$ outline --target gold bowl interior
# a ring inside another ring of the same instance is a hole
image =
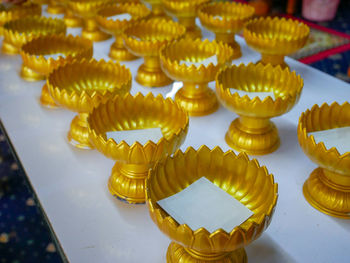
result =
[[[321,107],[315,104],[313,107],[302,114],[299,121],[298,132],[299,142],[306,155],[313,161],[323,168],[342,174],[350,174],[350,151],[341,155],[335,147],[328,149],[327,150],[323,142],[316,143],[313,136],[307,133],[325,130],[350,126],[350,104],[347,102],[341,105],[336,102],[330,105],[325,103]]]
[[[236,32],[240,31],[243,27],[245,22],[254,15],[254,8],[248,5],[234,2],[213,2],[201,6],[198,12],[198,16],[202,24],[210,30],[216,32]],[[221,19],[217,17],[219,15]]]
[[[294,52],[304,46],[309,35],[310,30],[308,26],[303,23],[296,20],[275,17],[273,18],[269,17],[265,18],[261,17],[250,20],[245,26],[244,31],[244,37],[246,40],[248,45],[253,47],[256,50],[262,53],[269,54],[281,54],[286,55]]]
[[[175,22],[164,19],[158,18],[151,18],[147,20],[142,20],[131,25],[127,27],[124,31],[123,38],[126,46],[134,55],[141,56],[158,56],[159,50],[162,46],[172,40],[178,39],[180,37],[185,33],[185,28],[181,25]]]
[[[177,16],[183,16],[181,17],[192,16],[196,16],[197,12],[197,8],[202,4],[211,1],[209,0],[162,0],[162,3],[165,9],[171,13]]]
[[[245,153],[241,153],[237,156],[231,150],[225,153],[218,147],[211,150],[203,146],[197,151],[190,147],[184,153],[179,150],[175,153],[173,157],[169,157],[157,163],[153,169],[149,172],[146,195],[150,213],[153,221],[157,224],[160,229],[172,239],[188,248],[204,253],[210,253],[229,252],[248,244],[259,236],[267,227],[271,219],[277,200],[277,186],[274,182],[273,176],[267,172],[266,167],[260,167],[256,160],[249,160]],[[211,234],[205,228],[191,229],[185,224],[180,225],[156,203],[157,201],[178,193],[203,176],[238,200],[254,213],[251,217],[228,233],[222,229],[218,229]]]
[[[290,110],[299,99],[303,86],[303,81],[300,76],[294,72],[290,72],[288,68],[283,70],[280,66],[275,67],[268,65],[250,63],[247,65],[241,64],[238,66],[227,67],[218,73],[216,80],[216,88],[218,96],[222,103],[229,109],[234,111],[238,114],[246,116],[270,118],[281,115]],[[275,101],[269,96],[262,100],[258,97],[251,99],[246,95],[242,97],[236,92],[232,93],[231,88],[248,92],[273,92],[275,96]]]
[[[150,13],[150,11],[145,5],[132,2],[131,3],[119,4],[118,5],[105,7],[98,12],[97,20],[100,26],[104,28],[109,33],[116,35],[122,32],[123,29],[130,23],[132,23],[139,19],[147,17]],[[130,20],[115,20],[109,18],[113,16],[120,14],[124,14],[122,13],[126,13],[132,16]]]
[[[161,95],[154,97],[150,92],[144,97],[140,92],[134,96],[128,94],[123,97],[119,96],[94,109],[89,118],[89,124],[91,137],[97,149],[103,152],[106,156],[116,160],[124,160],[131,163],[141,163],[154,162],[166,154],[170,154],[181,145],[187,132],[189,119],[187,115],[175,102],[170,99],[164,99]],[[158,142],[149,142],[142,146],[140,143],[136,142],[132,145],[129,145],[124,141],[117,142],[112,139],[107,140],[106,133],[110,131],[117,131],[139,129],[146,129],[149,128],[160,128],[163,136]],[[140,149],[144,153],[140,155],[136,149]]]
[[[82,38],[78,36],[75,37],[71,35],[66,36],[62,35],[48,35],[46,36],[40,36],[28,42],[22,46],[21,53],[24,65],[40,73],[45,75],[49,73],[52,69],[68,61],[72,61],[74,57],[77,61],[84,58],[89,59],[93,56],[93,46],[91,41]],[[60,56],[56,59],[51,57],[47,59],[43,56],[51,54],[57,54],[55,53],[64,54],[66,57]]]
[[[232,48],[225,44],[214,41],[211,42],[207,39],[203,41],[199,39],[193,40],[187,38],[186,39],[182,39],[173,42],[161,49],[160,53],[160,57],[163,70],[172,78],[178,80],[186,82],[205,83],[214,80],[216,73],[224,64],[228,63],[232,60],[233,52]],[[208,66],[202,65],[197,66],[195,65],[188,66],[184,64],[180,64],[181,60],[193,62],[199,62],[214,55],[217,55],[217,64],[210,63]]]
[[[25,3],[21,5],[12,5],[9,7],[4,6],[6,5],[0,4],[0,26],[9,21],[17,19],[26,17],[27,16],[36,16],[34,15],[40,16],[41,14],[41,8],[39,5],[32,3]]]
[[[119,94],[125,94],[130,90],[132,78],[131,75],[130,70],[119,64],[102,60],[98,61],[93,59],[89,61],[84,60],[66,64],[52,71],[48,77],[47,84],[51,95],[56,103],[73,111],[80,112],[90,112],[92,108],[100,103],[100,102]]]

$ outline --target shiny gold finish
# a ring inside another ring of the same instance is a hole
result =
[[[255,155],[260,155],[270,153],[274,151],[279,147],[280,141],[276,126],[268,119],[279,116],[289,111],[299,99],[303,86],[303,80],[294,72],[290,72],[288,68],[282,70],[280,66],[274,67],[272,65],[254,64],[251,63],[246,66],[242,64],[235,66],[228,67],[219,72],[216,78],[216,89],[219,99],[225,107],[239,115],[239,117],[232,122],[225,136],[226,141],[229,146],[239,151],[243,151]],[[247,96],[240,97],[237,92],[231,93],[231,88],[248,92],[274,92],[275,99],[268,97],[262,100],[258,97],[251,99]]]
[[[160,51],[160,58],[163,71],[170,77],[178,81],[183,81],[183,87],[175,94],[175,100],[188,112],[190,116],[200,116],[207,115],[217,110],[218,104],[215,93],[208,87],[208,83],[214,80],[216,75],[220,68],[226,64],[231,62],[234,52],[232,48],[225,44],[207,40],[201,41],[200,39],[194,40],[187,38],[169,44]],[[197,62],[214,55],[216,55],[217,59],[217,64],[210,63],[208,66],[203,65],[197,66],[194,65],[188,66],[184,64],[180,64],[181,60],[188,60],[193,62]]]
[[[136,59],[137,57],[129,52],[125,47],[123,42],[122,33],[125,28],[132,23],[133,23],[138,19],[147,17],[151,13],[144,5],[135,3],[129,3],[127,4],[120,4],[113,6],[109,6],[104,8],[99,11],[96,20],[100,27],[106,32],[115,36],[115,41],[112,45],[110,49],[109,57],[118,61],[127,61]],[[132,16],[130,20],[116,20],[110,19],[110,17],[121,13],[126,13]]]
[[[347,102],[341,105],[336,102],[330,105],[325,103],[321,107],[316,105],[302,114],[299,120],[298,131],[298,135],[299,143],[305,154],[314,162],[320,166],[311,173],[304,185],[303,192],[305,197],[310,204],[318,210],[324,213],[332,216],[346,219],[350,219],[350,152],[340,154],[336,148],[326,149],[324,142],[316,143],[313,136],[307,133],[318,131],[343,127],[350,126],[350,104]]]
[[[291,54],[304,46],[308,38],[310,30],[308,26],[301,22],[296,20],[274,17],[275,18],[267,17],[265,18],[261,17],[249,21],[244,28],[243,34],[247,45],[262,54],[261,63],[265,64],[280,65],[282,68],[289,67],[284,61],[284,56]]]
[[[233,58],[238,58],[242,56],[239,45],[235,40],[235,34],[242,30],[244,23],[250,19],[254,14],[254,8],[248,5],[234,2],[211,2],[213,3],[208,3],[201,6],[198,11],[198,16],[201,22],[201,24],[209,30],[214,32],[216,36],[216,41],[221,41],[230,45],[233,49],[237,51]]]
[[[157,163],[149,173],[146,183],[146,198],[151,218],[163,233],[173,240],[168,249],[167,258],[168,263],[184,262],[189,263],[212,262],[219,263],[223,262],[234,263],[248,262],[243,247],[257,239],[268,226],[272,218],[277,200],[277,186],[272,175],[268,173],[266,167],[260,167],[256,159],[250,161],[245,153],[236,154],[232,151],[224,152],[217,146],[212,151],[205,146],[201,146],[197,151],[190,147],[184,153],[179,150],[172,157],[168,157]],[[175,194],[182,190],[203,176],[238,200],[254,213],[251,217],[228,233],[221,228],[210,234],[205,228],[191,229],[185,224],[180,225],[158,205],[157,201]]]
[[[49,35],[47,36],[40,36],[28,42],[22,46],[20,54],[21,54],[23,62],[22,69],[20,73],[21,77],[28,81],[35,81],[45,79],[52,70],[68,62],[71,62],[75,59],[80,60],[84,58],[89,60],[93,54],[93,46],[91,41],[78,37],[59,35]],[[40,101],[42,105],[51,108],[58,107],[52,99],[49,93],[46,85],[44,85],[41,96]],[[51,54],[56,54],[58,53],[65,54],[65,57],[60,56],[56,59],[52,58],[47,59],[43,56]]]
[[[133,96],[128,94],[123,97],[119,96],[100,105],[93,110],[88,119],[89,127],[89,135],[94,146],[107,157],[117,161],[112,171],[108,184],[111,194],[130,203],[145,203],[145,181],[149,169],[159,160],[165,156],[172,153],[181,146],[187,134],[189,119],[187,115],[174,101],[169,98],[165,99],[160,95],[154,97],[151,92],[144,96],[140,93]],[[163,136],[158,142],[149,141],[143,145],[136,141],[136,142],[129,146],[124,140],[117,142],[113,139],[107,139],[106,133],[110,131],[115,131],[152,128],[159,128],[161,129]]]
[[[202,34],[200,28],[196,25],[195,20],[197,15],[197,11],[198,7],[202,4],[211,1],[209,0],[162,0],[163,6],[167,12],[178,18],[179,23],[186,27],[186,37],[193,38],[191,39],[201,38]]]
[[[82,32],[82,37],[96,42],[101,41],[107,40],[112,36],[100,30],[96,21],[96,14],[99,10],[113,2],[113,0],[70,0],[68,3],[68,9],[72,9],[73,13],[84,20],[84,24]]]
[[[47,5],[49,2],[49,0],[31,0],[32,3],[40,5]]]
[[[41,6],[31,3],[25,3],[21,5],[15,5],[5,6],[4,4],[0,4],[0,36],[4,35],[3,34],[3,26],[6,22],[14,20],[21,18],[24,18],[28,16],[40,16],[41,14]]]
[[[141,85],[149,87],[160,87],[171,84],[173,81],[164,74],[160,66],[159,55],[159,51],[162,46],[164,46],[171,41],[180,38],[185,32],[185,28],[178,23],[164,19],[156,18],[152,18],[150,19],[137,22],[127,27],[122,35],[125,45],[130,52],[135,55],[144,57],[144,63],[139,68],[135,80]]]
[[[51,14],[64,14],[65,12],[65,7],[61,4],[55,0],[49,0],[48,6],[47,8],[47,12]]]
[[[141,2],[148,3],[150,6],[151,4],[151,9],[152,11],[151,16],[154,17],[164,18],[168,18],[168,17],[165,13],[163,9],[162,0],[144,0]]]
[[[69,8],[68,7],[68,2],[71,0],[54,0],[56,3],[64,7],[64,18],[63,18],[67,27],[75,28],[76,27],[82,27],[83,25],[83,20],[80,18],[74,15],[73,11]]]
[[[4,38],[3,42],[2,51],[7,54],[18,54],[22,45],[33,38],[41,35],[62,34],[66,34],[66,26],[62,20],[43,17],[37,17],[28,17],[21,19],[10,21],[4,24]]]
[[[111,61],[107,62],[103,60],[97,61],[93,59],[89,61],[84,60],[68,63],[52,71],[47,79],[47,86],[52,97],[57,104],[72,111],[80,113],[73,120],[68,135],[68,139],[71,144],[79,148],[92,148],[87,127],[87,116],[90,111],[100,103],[119,95],[123,95],[129,91],[131,87],[132,77],[129,69]]]

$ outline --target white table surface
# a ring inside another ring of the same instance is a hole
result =
[[[151,220],[145,205],[129,205],[117,200],[110,195],[107,188],[107,181],[114,163],[95,150],[78,150],[67,143],[66,134],[74,113],[63,109],[49,110],[41,107],[38,101],[44,81],[34,82],[27,82],[18,77],[22,57],[0,54],[0,118],[18,155],[27,175],[70,262],[117,262],[130,263],[137,262],[156,263],[165,262],[165,256],[170,240],[162,234]],[[302,185],[316,165],[311,162],[303,153],[297,141],[297,125],[300,114],[315,104],[329,103],[336,101],[343,104],[350,96],[350,85],[344,82],[298,62],[287,58],[287,62],[304,80],[304,89],[299,103],[286,115],[273,119],[278,128],[281,139],[281,146],[277,151],[269,155],[256,157],[261,164],[266,166],[279,185],[279,197],[275,213],[270,226],[262,236],[246,248],[249,262],[279,263],[284,262],[315,262],[333,263],[350,262],[350,220],[337,219],[321,213],[308,204],[302,194]],[[208,116],[190,118],[190,126],[186,140],[180,149],[184,150],[190,146],[197,148],[203,144],[211,148],[218,145],[224,150],[230,150],[224,140],[225,132],[236,115],[220,106],[218,111]],[[246,46],[243,39],[237,38],[242,47],[243,57],[233,62],[236,64],[259,60],[259,55]],[[111,40],[94,44],[94,57],[107,59]],[[171,92],[171,87],[151,89],[140,86],[134,80],[131,93],[141,92],[145,94],[149,92],[165,94]],[[142,60],[138,58],[135,62],[123,63],[129,67],[134,75]],[[80,30],[69,28],[69,32],[76,34]],[[204,36],[212,38],[212,34],[204,30]]]

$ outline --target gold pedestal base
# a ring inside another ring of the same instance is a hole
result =
[[[202,34],[200,28],[198,26],[194,26],[192,27],[187,27],[186,30],[185,37],[192,39],[202,38]]]
[[[138,57],[130,53],[124,46],[119,46],[115,41],[111,46],[110,50],[109,57],[117,61],[129,61],[137,59]]]
[[[337,174],[326,170],[319,167],[312,172],[309,177],[305,182],[303,188],[303,192],[304,196],[309,203],[315,208],[320,211],[328,215],[340,218],[346,219],[350,219],[350,186],[343,185],[337,184],[331,181],[326,177],[326,173],[328,173],[328,177],[333,177],[334,179],[348,177],[343,175]]]
[[[135,80],[140,84],[140,85],[148,87],[160,87],[164,86],[169,85],[174,81],[170,79],[170,78],[166,76],[166,74],[162,71],[160,67],[159,68],[151,67],[148,66],[146,62],[139,67]]]
[[[117,162],[112,169],[112,173],[109,179],[108,183],[108,187],[111,194],[116,197],[122,200],[132,204],[139,203],[145,203],[145,180],[147,176],[149,168],[147,165],[125,164]]]
[[[78,148],[85,149],[91,149],[94,147],[93,146],[90,142],[89,138],[88,129],[87,119],[88,115],[87,113],[81,113],[73,119],[71,123],[69,132],[67,137],[69,142],[74,146]]]
[[[83,29],[82,32],[82,37],[86,39],[88,39],[95,42],[104,41],[110,38],[112,36],[99,30],[91,31],[90,31]]]
[[[20,50],[19,48],[9,43],[4,40],[3,43],[2,48],[2,52],[5,54],[11,55],[15,55],[19,54]]]
[[[64,19],[66,26],[72,28],[78,27],[82,27],[83,25],[83,20],[79,18],[68,12],[66,12],[66,13],[63,19]]]
[[[228,45],[233,48],[234,54],[232,58],[232,59],[236,59],[241,57],[242,56],[241,49],[239,45],[235,40],[235,34],[233,33],[216,33],[216,39],[218,42],[222,42]]]
[[[45,84],[42,89],[41,95],[40,98],[40,102],[42,106],[52,109],[58,108],[59,107],[52,98],[49,92],[47,85]]]
[[[270,64],[274,66],[281,66],[282,69],[287,68],[289,68],[288,64],[286,64],[284,60],[284,56],[278,55],[270,55],[262,54],[261,56],[261,60],[260,60],[256,63],[261,63],[265,65]]]
[[[262,155],[270,153],[274,151],[278,148],[280,144],[280,140],[278,135],[278,131],[275,125],[268,119],[264,119],[260,120],[255,118],[245,117],[241,117],[234,120],[231,124],[226,134],[225,139],[227,144],[232,148],[239,151],[245,152],[249,154],[256,155]]]
[[[21,78],[25,79],[26,81],[35,82],[33,81],[45,80],[45,76],[36,72],[31,69],[27,67],[22,64],[22,65],[20,73]]]
[[[182,246],[174,242],[169,245],[167,252],[166,258],[168,263],[226,263],[247,263],[247,256],[245,250],[242,248],[232,252],[227,253],[215,254],[204,254],[197,252],[193,250],[186,249]]]
[[[184,83],[184,87],[177,92],[175,96],[175,101],[183,108],[187,111],[190,116],[201,116],[208,115],[216,111],[219,105],[216,97],[215,92],[208,88],[206,84],[204,85],[188,84]]]
[[[49,4],[46,11],[50,14],[56,15],[59,14],[64,14],[65,10],[66,9],[62,6],[56,5],[51,5]]]

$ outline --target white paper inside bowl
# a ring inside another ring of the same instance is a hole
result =
[[[217,62],[217,57],[218,56],[214,55],[213,56],[206,58],[198,62],[194,62],[183,60],[180,61],[180,65],[185,64],[187,66],[195,65],[197,67],[201,65],[207,66],[211,63],[214,63],[212,64],[217,65],[218,61]]]
[[[150,128],[148,129],[139,129],[131,130],[117,131],[107,132],[106,135],[107,135],[107,139],[113,138],[117,143],[122,141],[123,140],[130,145],[137,141],[143,145],[148,141],[150,140],[156,143],[163,137],[163,135],[160,128]]]
[[[329,149],[333,147],[337,149],[340,154],[343,154],[347,152],[350,152],[350,127],[343,127],[341,128],[337,128],[308,133],[309,136],[313,135],[316,143],[318,143],[323,142],[326,148]]]
[[[202,177],[189,186],[176,194],[164,199],[158,201],[157,203],[180,224],[186,224],[193,230],[203,227],[211,233],[220,228],[228,232],[248,219],[254,213],[233,197],[204,177]]]
[[[223,17],[218,15],[213,16],[214,20],[215,19],[223,20]]]
[[[125,20],[130,21],[132,17],[130,14],[126,13],[120,13],[122,14],[118,14],[113,16],[108,17],[108,19],[115,20],[113,21],[118,20]]]
[[[275,100],[275,96],[273,92],[247,92],[245,91],[232,88],[230,88],[231,95],[237,92],[240,97],[242,97],[246,95],[251,99],[255,99],[253,98],[258,97],[261,99],[259,100],[264,100],[265,98],[269,96],[274,100]]]
[[[64,59],[66,56],[66,54],[62,53],[56,53],[52,54],[47,54],[43,56],[47,61],[50,57],[51,58],[55,60],[57,60],[59,56],[63,57]]]

